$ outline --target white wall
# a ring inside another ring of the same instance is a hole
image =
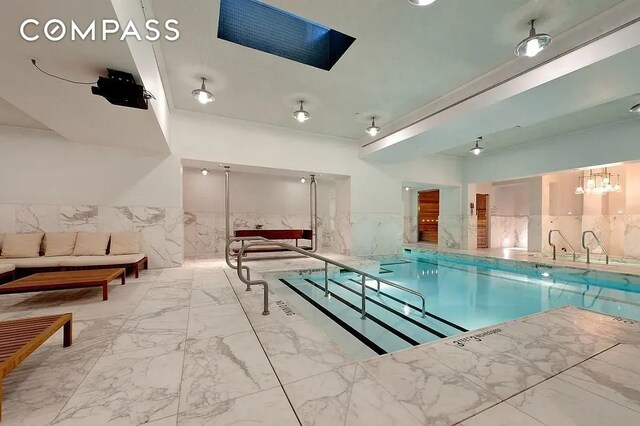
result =
[[[337,239],[345,242],[345,251],[356,255],[398,254],[403,233],[403,215],[402,190],[403,182],[419,182],[437,185],[460,185],[461,172],[459,162],[455,159],[440,157],[420,159],[401,165],[374,164],[359,158],[359,147],[354,141],[243,121],[175,110],[172,116],[172,151],[183,158],[215,162],[348,176],[343,183],[337,185],[337,210],[343,213],[336,227],[341,234]],[[344,205],[344,200],[349,200],[348,211]]]
[[[50,131],[0,126],[0,203],[65,204],[91,204],[172,207],[179,208],[181,203],[180,160],[174,156],[156,155],[109,147],[73,143]]]

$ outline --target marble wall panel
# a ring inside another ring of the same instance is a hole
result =
[[[460,249],[462,245],[463,235],[463,216],[455,215],[449,215],[445,216],[441,215],[438,219],[438,246],[442,248],[456,249]]]
[[[98,226],[98,206],[76,205],[62,205],[59,207],[60,215],[60,219],[59,228],[61,232],[97,232]]]
[[[407,244],[410,243],[416,243],[418,238],[418,227],[417,218],[414,214],[409,216],[404,216],[404,224],[403,243]]]
[[[401,250],[403,234],[403,217],[399,214],[359,213],[351,213],[351,249],[350,254],[354,256],[369,256],[373,255],[396,256],[400,254]]]
[[[133,232],[133,207],[115,206],[117,207],[107,206],[98,206],[98,217],[97,224],[98,232]]]
[[[16,232],[21,233],[44,232],[59,232],[60,228],[60,223],[59,206],[53,205],[20,204],[16,206],[15,214],[16,220]]]

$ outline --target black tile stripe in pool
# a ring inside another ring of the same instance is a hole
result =
[[[387,306],[368,296],[366,296],[366,300],[367,300],[394,314],[434,335],[438,337],[443,338],[447,337],[446,335],[434,329],[407,316],[406,316],[395,310],[390,308]],[[332,279],[328,280],[355,294],[359,296],[361,295],[354,290],[348,287],[344,284],[339,282]]]
[[[449,321],[439,316],[428,311],[425,311],[425,315],[426,315],[451,327],[463,332],[466,332],[470,330]],[[380,294],[393,300],[399,303],[405,304],[411,308],[417,311],[422,312],[421,308],[418,307],[412,304],[397,298],[380,290]],[[359,281],[352,279],[348,279],[351,281],[359,285],[362,285]]]
[[[366,318],[370,319],[377,324],[406,342],[414,346],[420,345],[421,343],[415,340],[374,316],[366,312],[365,314]],[[350,308],[355,311],[359,313],[361,312],[361,308],[360,308],[333,292],[328,291],[332,298],[342,303]],[[318,289],[324,292],[324,288],[320,284],[313,281],[309,279],[304,280]]]
[[[389,353],[374,342],[338,317],[322,306],[317,303],[290,283],[284,279],[279,279],[281,281],[297,294],[332,320],[363,343],[378,355],[383,355]]]

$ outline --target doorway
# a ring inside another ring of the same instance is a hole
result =
[[[432,191],[419,192],[418,197],[418,241],[434,244],[438,244],[438,228],[439,206],[439,190]]]
[[[488,248],[488,217],[487,210],[489,195],[487,194],[476,194],[476,201],[477,223],[477,248]]]

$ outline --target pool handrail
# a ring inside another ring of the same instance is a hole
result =
[[[589,264],[590,262],[590,248],[585,244],[585,240],[586,234],[591,234],[605,255],[605,259],[607,266],[609,263],[609,253],[595,233],[595,232],[591,230],[587,230],[582,233],[582,245],[583,249],[585,249],[587,254],[587,258],[586,263]]]
[[[575,263],[576,259],[576,252],[570,243],[567,239],[562,233],[559,229],[553,229],[549,231],[548,237],[548,241],[549,245],[553,248],[553,260],[556,260],[556,245],[552,243],[552,234],[556,231],[559,235],[566,243],[571,250],[573,254],[573,260]]]
[[[263,315],[268,315],[268,284],[266,280],[261,280],[251,281],[248,277],[244,277],[242,270],[246,271],[250,269],[243,263],[243,257],[246,250],[251,247],[265,245],[276,245],[298,254],[324,262],[324,271],[325,297],[329,296],[328,281],[328,264],[333,265],[361,276],[361,318],[366,319],[366,278],[377,281],[377,292],[380,293],[380,284],[383,283],[390,286],[411,294],[421,299],[421,315],[424,319],[426,315],[426,304],[424,296],[422,293],[374,275],[343,263],[315,253],[311,253],[305,250],[284,242],[268,240],[260,237],[257,237],[240,248],[236,256],[236,264],[233,268],[237,270],[237,273],[240,280],[247,285],[247,290],[250,290],[250,286],[257,285],[262,285],[264,288],[264,306]],[[235,241],[241,240],[236,238],[230,238],[228,242],[227,247]],[[227,248],[226,253],[228,254],[230,250]],[[227,254],[227,263],[230,264]],[[243,241],[248,239],[242,238]]]

